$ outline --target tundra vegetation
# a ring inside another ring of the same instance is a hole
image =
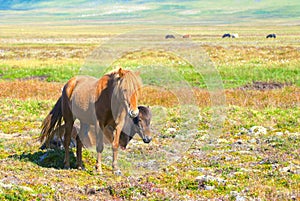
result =
[[[68,79],[78,74],[89,54],[108,39],[128,31],[129,27],[95,26],[59,26],[27,27],[8,25],[2,25],[0,35],[0,196],[0,200],[111,200],[115,199],[158,200],[205,200],[210,199],[233,200],[300,200],[300,117],[299,103],[300,93],[300,42],[300,26],[253,27],[241,26],[195,27],[167,27],[180,35],[189,34],[194,43],[199,43],[211,60],[222,78],[226,100],[222,130],[215,140],[210,141],[210,129],[212,125],[213,114],[209,92],[202,76],[187,62],[168,52],[157,50],[141,52],[130,52],[118,60],[114,65],[129,68],[156,65],[155,62],[165,69],[173,69],[189,83],[195,97],[199,112],[194,131],[184,125],[184,115],[180,114],[178,98],[169,91],[146,84],[139,105],[149,105],[153,110],[152,128],[153,132],[153,142],[148,146],[134,141],[130,143],[127,150],[119,152],[133,153],[133,159],[124,158],[119,161],[124,173],[121,177],[112,174],[109,157],[103,167],[103,175],[98,175],[95,170],[95,152],[88,149],[83,152],[84,171],[75,169],[75,151],[71,158],[71,170],[63,170],[63,150],[40,150],[39,136],[41,123],[60,95],[61,88]],[[193,133],[194,139],[178,160],[153,170],[136,173],[130,171],[130,165],[134,158],[141,158],[142,150],[155,154],[159,146],[172,147],[168,140],[185,134],[179,132]],[[141,73],[142,78],[150,83],[156,83],[155,76]],[[220,38],[226,32],[239,33],[239,38]],[[276,39],[266,39],[265,35],[271,32],[278,34]],[[164,119],[158,118],[162,107],[166,115]]]

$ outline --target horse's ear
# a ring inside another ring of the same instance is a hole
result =
[[[119,77],[123,77],[125,73],[123,69],[120,67],[118,71]]]

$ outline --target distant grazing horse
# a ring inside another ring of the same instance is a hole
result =
[[[167,35],[166,34],[165,39],[175,39],[175,36],[173,35]]]
[[[232,33],[234,34],[231,34],[231,38],[238,38],[240,36],[236,33]]]
[[[191,38],[191,35],[189,34],[185,34],[187,35],[183,35],[183,38]]]
[[[274,34],[269,34],[265,37],[268,38],[276,38],[276,34],[272,33]]]
[[[113,159],[112,165],[114,173],[119,173],[120,172],[117,166],[117,157],[119,145],[120,135],[125,123],[126,114],[133,118],[137,117],[139,113],[138,104],[138,92],[142,85],[141,80],[138,74],[121,68],[118,70],[105,75],[102,78],[98,79],[88,76],[79,76],[71,78],[65,85],[63,88],[62,94],[51,111],[42,123],[42,127],[41,136],[49,136],[54,129],[60,126],[63,118],[65,125],[65,131],[64,146],[65,152],[64,165],[65,169],[70,167],[69,148],[73,126],[75,119],[79,119],[80,123],[80,135],[88,132],[89,128],[89,125],[95,125],[96,140],[97,160],[96,168],[98,172],[102,173],[101,163],[102,153],[104,147],[103,142],[103,134],[108,126],[113,128],[111,139],[112,139]],[[81,158],[79,150],[81,150],[82,146],[83,145],[77,142],[77,168],[83,168],[81,163],[78,158]],[[152,140],[150,135],[146,135],[142,137],[145,143],[148,143]],[[41,141],[43,141],[44,137],[41,137]]]
[[[222,38],[230,38],[232,36],[228,33],[227,33],[223,35]]]

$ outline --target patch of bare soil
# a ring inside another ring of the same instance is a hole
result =
[[[240,88],[240,89],[249,90],[265,90],[280,89],[286,86],[290,86],[292,84],[287,83],[273,82],[266,82],[256,81],[250,84],[247,84],[241,87]]]

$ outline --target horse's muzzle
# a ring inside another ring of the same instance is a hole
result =
[[[151,137],[147,137],[147,136],[143,138],[143,142],[146,143],[150,143],[152,139]]]
[[[139,112],[139,110],[129,110],[129,116],[132,118],[136,118],[138,116]]]

